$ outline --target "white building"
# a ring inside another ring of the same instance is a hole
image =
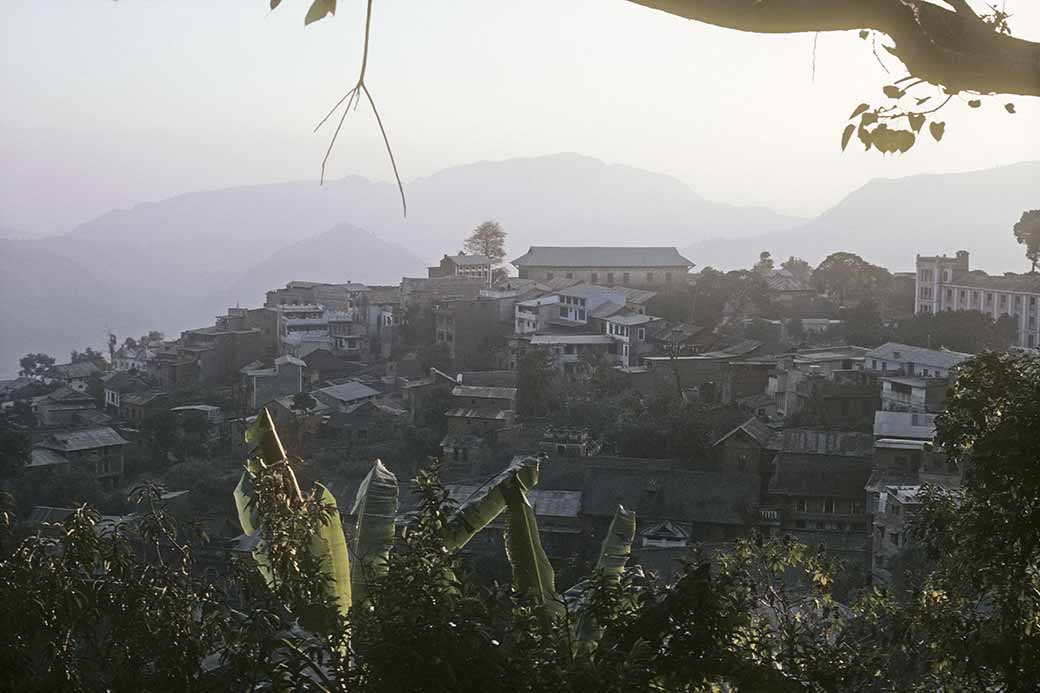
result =
[[[955,256],[916,256],[915,313],[937,313],[942,311],[972,310],[987,314],[996,319],[1007,314],[1015,318],[1018,330],[1014,344],[1021,347],[1036,348],[1040,345],[1040,323],[1037,318],[1040,307],[1040,275],[1007,273],[1003,276],[993,276],[981,271],[970,271],[968,251],[958,251]]]

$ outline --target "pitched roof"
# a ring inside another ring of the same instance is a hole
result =
[[[657,295],[657,292],[649,290],[626,287],[618,285],[610,287],[613,292],[623,294],[627,303],[632,304],[644,304]]]
[[[459,266],[477,266],[490,264],[491,262],[490,258],[486,256],[477,254],[471,255],[459,254],[461,255],[444,256]]]
[[[888,342],[867,353],[866,357],[872,359],[881,359],[905,363],[911,362],[917,365],[949,369],[972,357],[972,354],[963,353],[946,350],[939,350],[929,349],[893,342]]]
[[[671,470],[665,471],[641,470],[637,468],[611,468],[597,465],[586,467],[582,513],[595,516],[611,516],[619,504],[630,510],[635,510],[640,518],[647,520],[669,520],[711,524],[745,524],[747,512],[756,502],[760,483],[758,475],[733,472]]]
[[[549,490],[534,488],[527,491],[527,497],[537,516],[546,517],[577,517],[581,507],[581,491]],[[451,498],[461,505],[483,487],[477,485],[463,484],[446,484],[445,489]]]
[[[602,334],[551,334],[549,335],[534,335],[529,339],[532,345],[601,344],[607,345],[614,341],[608,335]]]
[[[589,312],[589,317],[602,319],[607,318],[625,310],[625,306],[617,303],[608,302],[595,306]]]
[[[691,267],[695,264],[679,254],[675,247],[569,247],[531,246],[526,254],[512,261],[514,266],[599,267],[673,267],[680,266]]]
[[[804,429],[786,429],[778,432],[772,442],[774,449],[787,453],[830,455],[857,457],[868,457],[873,455],[874,440],[871,434],[856,432]]]
[[[625,311],[605,318],[607,321],[615,324],[632,326],[645,324],[659,320],[655,317],[629,311]]]
[[[797,496],[818,496],[862,499],[865,493],[864,489],[871,476],[873,465],[872,459],[832,455],[814,455],[781,452],[774,461],[775,470],[769,485],[769,494]]]
[[[361,398],[377,396],[380,392],[360,382],[354,380],[343,384],[335,385],[318,390],[313,394],[316,396],[324,396],[342,402],[352,402]]]
[[[461,383],[466,385],[516,388],[518,380],[518,373],[514,370],[494,370],[490,371],[462,371],[457,374],[461,376]]]
[[[736,427],[717,440],[713,445],[718,446],[736,433],[741,432],[750,437],[764,447],[767,448],[773,443],[778,433],[756,417],[752,417]]]
[[[38,448],[34,447],[31,451],[31,458],[28,467],[41,467],[57,465],[68,464],[69,461],[54,451],[46,448]]]
[[[116,431],[109,427],[94,427],[85,429],[72,431],[56,432],[48,435],[35,446],[38,447],[67,452],[94,449],[104,447],[128,445],[129,441],[122,438]]]
[[[58,364],[49,369],[48,374],[57,377],[71,379],[88,377],[96,373],[100,372],[100,369],[94,362],[87,360],[62,364]]]
[[[517,388],[509,387],[487,387],[463,385],[459,385],[452,389],[452,395],[458,397],[464,397],[490,399],[506,399],[515,400],[517,393]]]
[[[142,391],[149,388],[149,384],[142,378],[127,371],[119,371],[112,374],[104,381],[105,390],[116,392],[122,394],[127,394]]]
[[[457,408],[446,411],[445,416],[451,418],[484,419],[503,420],[509,420],[514,410],[498,410],[473,407],[467,408]]]
[[[123,404],[130,404],[138,406],[145,406],[151,403],[158,398],[166,397],[167,393],[163,391],[154,389],[130,394],[121,400]]]

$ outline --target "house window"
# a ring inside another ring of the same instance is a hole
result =
[[[804,529],[806,528],[806,524],[805,520],[795,520],[795,525],[797,529]]]
[[[554,279],[554,273],[552,272],[547,272],[546,275],[546,279],[550,281]]]
[[[593,284],[598,282],[598,273],[593,271],[590,275],[590,280]]]
[[[630,280],[630,275],[628,272],[624,272],[622,276],[623,283],[627,284]]]
[[[614,281],[614,273],[612,272],[607,272],[606,275],[606,280],[608,284],[612,284]]]
[[[900,542],[900,536],[898,532],[889,532],[889,540],[893,545],[898,546]]]
[[[646,281],[651,284],[654,280],[654,273],[652,272],[647,272],[646,277]]]
[[[583,309],[579,309],[578,312],[578,319],[581,320],[585,320],[586,318],[586,311]]]
[[[670,272],[666,272],[664,276],[665,276],[665,282],[667,283],[672,281],[672,273]]]
[[[807,499],[803,498],[798,498],[796,502],[796,507],[799,512],[807,512]]]
[[[565,275],[567,279],[573,279],[573,272],[567,272],[566,275]]]
[[[640,341],[645,341],[645,328],[640,327],[637,331],[637,340]]]
[[[835,503],[834,499],[824,499],[824,513],[835,513]]]

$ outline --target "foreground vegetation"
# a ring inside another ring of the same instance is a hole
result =
[[[834,568],[823,556],[784,538],[749,537],[720,556],[692,555],[673,584],[663,585],[627,562],[636,518],[620,508],[591,577],[559,596],[525,493],[537,480],[537,460],[510,466],[460,509],[450,502],[433,466],[418,473],[419,510],[403,530],[394,531],[397,485],[391,473],[376,463],[359,493],[353,528],[344,534],[330,494],[319,484],[303,493],[270,424],[254,431],[257,446],[235,494],[244,530],[256,540],[219,585],[195,579],[193,567],[206,543],[161,511],[155,489],[137,489],[143,519],[131,527],[104,528],[94,511],[84,506],[53,532],[14,542],[10,523],[5,523],[0,568],[0,666],[7,690],[287,690],[416,691],[849,690],[1036,690],[1040,684],[1040,482],[1035,451],[1040,449],[1040,356],[984,353],[963,366],[938,432],[950,460],[969,472],[963,491],[928,490],[914,529],[915,560],[909,561],[898,591],[865,590],[844,606],[832,597]],[[481,586],[467,578],[457,549],[500,513],[506,517],[505,545],[515,573],[512,585]]]

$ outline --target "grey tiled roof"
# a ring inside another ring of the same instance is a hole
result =
[[[97,365],[90,361],[80,361],[71,363],[54,365],[49,372],[57,377],[66,378],[86,378],[100,371]]]
[[[366,397],[370,397],[378,395],[378,391],[358,381],[351,381],[346,383],[332,386],[321,389],[315,392],[314,395],[320,397],[322,396],[336,400],[340,402],[351,402]]]
[[[483,255],[456,255],[447,257],[458,266],[477,266],[490,264],[490,258]]]
[[[515,266],[598,267],[673,267],[680,266],[691,267],[695,264],[679,254],[675,247],[565,247],[531,246],[526,254],[512,261]]]

